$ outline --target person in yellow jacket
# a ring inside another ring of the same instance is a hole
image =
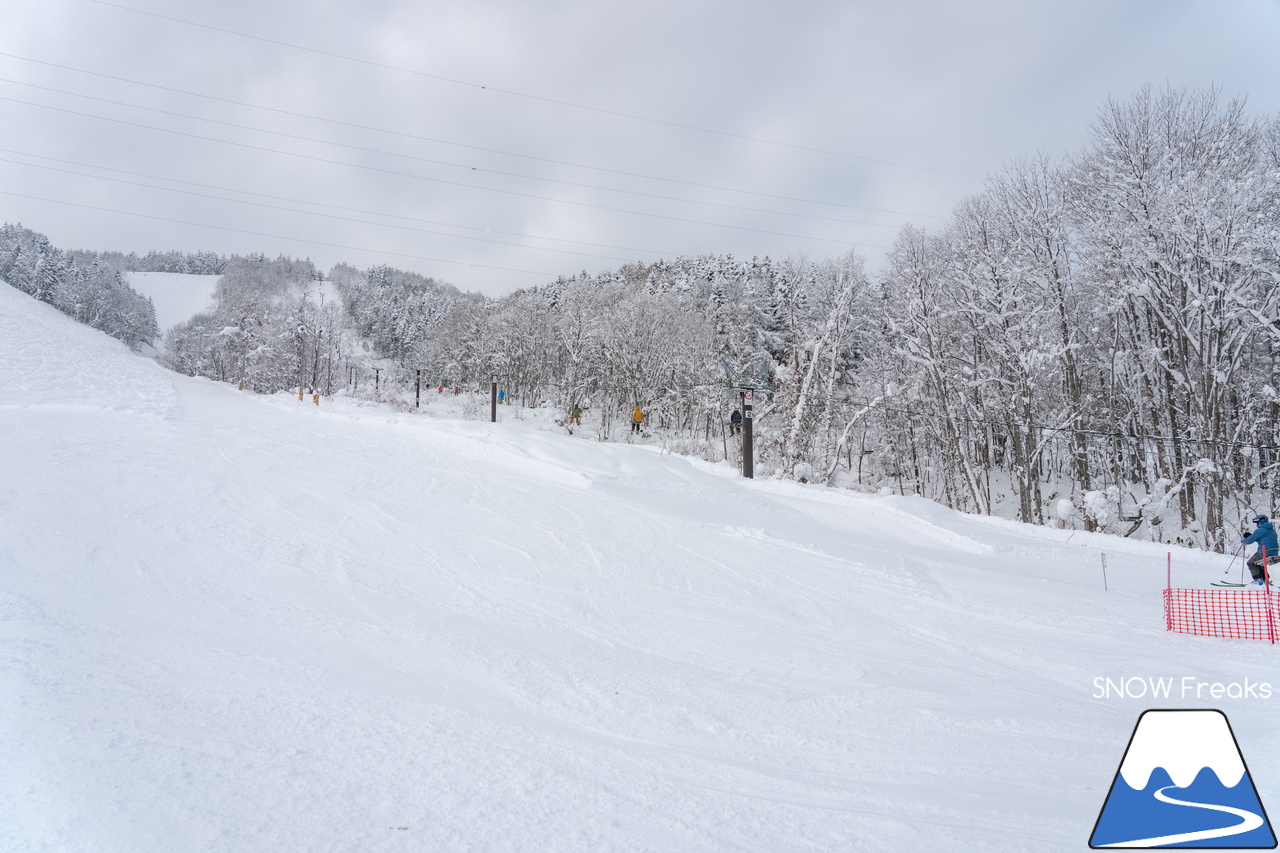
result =
[[[632,415],[631,422],[631,429],[632,433],[641,433],[642,425],[645,415],[641,408],[637,405]]]

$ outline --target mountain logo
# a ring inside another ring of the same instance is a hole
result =
[[[1147,710],[1140,716],[1093,830],[1089,845],[1093,849],[1117,848],[1148,849],[1171,847],[1206,849],[1275,849],[1278,843],[1226,716],[1217,710]]]

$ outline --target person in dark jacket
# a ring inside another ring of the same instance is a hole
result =
[[[740,433],[742,428],[742,417],[741,413],[737,408],[731,414],[729,423],[730,429],[730,435],[736,435]]]
[[[1266,573],[1263,566],[1264,552],[1267,565],[1280,560],[1280,543],[1278,543],[1276,530],[1266,515],[1256,515],[1252,520],[1256,527],[1255,531],[1242,539],[1243,545],[1258,544],[1258,551],[1248,559],[1247,564],[1254,582],[1259,585],[1265,585],[1265,579]]]

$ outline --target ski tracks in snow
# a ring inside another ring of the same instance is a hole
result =
[[[165,420],[173,417],[179,404],[170,373],[148,358],[128,354],[123,345],[102,333],[78,323],[51,307],[0,282],[0,340],[8,344],[0,348],[0,417],[7,411],[39,411],[56,414],[103,412],[150,420]],[[26,322],[33,313],[40,317],[40,322]]]

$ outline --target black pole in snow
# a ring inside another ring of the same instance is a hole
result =
[[[491,422],[496,422],[497,403],[498,381],[498,375],[492,373],[491,378]]]
[[[415,408],[420,408],[420,403],[421,371],[419,369],[415,371]]]
[[[743,406],[742,463],[742,473],[745,478],[753,478],[753,425],[752,404],[753,390],[748,389],[743,392],[742,399]]]

